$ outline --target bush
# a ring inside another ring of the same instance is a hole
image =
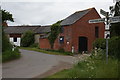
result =
[[[8,38],[5,34],[3,30],[2,33],[2,52],[3,52],[7,50],[11,50],[12,49],[12,45],[10,43]]]
[[[117,57],[119,60],[120,58],[120,37],[112,37],[109,41],[109,55],[111,55]]]
[[[65,52],[66,51],[62,48],[61,48],[57,51],[61,52]]]
[[[39,47],[38,43],[33,43],[35,44],[30,45],[30,47],[35,48],[39,48]]]
[[[3,51],[2,58],[2,62],[10,61],[16,59],[20,57],[20,53],[17,47],[14,51],[10,50],[8,50],[4,52]]]
[[[21,39],[21,46],[26,47],[28,47],[33,44],[35,40],[34,37],[34,33],[32,31],[28,31],[24,33],[22,38]]]
[[[100,60],[104,60],[106,58],[105,55],[105,50],[98,48],[100,49],[93,50],[91,56],[90,54],[90,58]]]
[[[105,39],[96,39],[96,41],[94,41],[93,46],[94,47],[104,49],[106,48],[106,44]]]
[[[113,37],[109,39],[108,50],[109,48],[108,52],[109,50],[109,55],[116,57],[119,59],[120,57],[120,37]],[[106,49],[106,43],[105,39],[98,39],[93,43],[93,47],[96,47],[102,49]]]

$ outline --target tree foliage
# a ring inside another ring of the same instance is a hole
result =
[[[7,50],[11,50],[12,49],[12,45],[10,43],[8,38],[5,34],[3,30],[2,33],[2,52],[5,52]]]
[[[61,29],[61,25],[59,24],[63,21],[62,20],[57,22],[51,26],[51,31],[49,37],[48,35],[49,42],[51,46],[52,50],[54,46],[54,43],[56,39],[57,38],[59,33],[60,33]]]
[[[111,36],[111,37],[116,36],[120,36],[120,22],[116,23],[112,23],[110,28]],[[111,12],[114,13],[114,16],[120,16],[120,1],[118,2],[116,2],[115,7],[110,7]]]
[[[21,39],[21,46],[26,47],[28,47],[33,44],[35,40],[34,37],[34,32],[30,31],[26,31],[23,35]]]
[[[2,12],[2,23],[8,21],[14,22],[13,15],[9,12],[5,10],[1,10]]]
[[[4,52],[8,50],[11,50],[12,46],[9,41],[8,37],[5,35],[4,30],[4,26],[2,26],[2,52]],[[4,10],[0,10],[1,13],[2,11],[2,23],[6,21],[12,21],[13,22],[14,21],[12,17],[12,13],[11,15],[8,11]]]

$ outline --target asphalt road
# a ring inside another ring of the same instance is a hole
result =
[[[38,52],[25,50],[20,49],[20,50],[22,57],[19,59],[5,63],[2,66],[3,71],[2,72],[2,77],[5,78],[32,78],[37,76],[43,74],[51,69],[55,66],[59,64],[61,62],[72,64],[74,64],[74,63],[76,59],[76,57],[69,56],[53,55],[46,54]]]

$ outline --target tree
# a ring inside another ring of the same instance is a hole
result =
[[[120,22],[116,23],[112,23],[110,28],[111,36],[111,37],[116,36],[120,36]],[[120,1],[118,2],[116,2],[115,6],[110,7],[111,13],[112,14],[115,16],[120,16]]]
[[[34,37],[34,33],[31,31],[26,31],[23,35],[23,37],[21,39],[21,46],[26,47],[28,47],[33,44],[35,40]]]
[[[1,10],[2,12],[2,23],[8,21],[14,22],[13,15],[9,12],[5,10]]]
[[[3,52],[12,48],[12,46],[9,41],[8,37],[5,35],[4,30],[4,25],[2,28],[2,52]],[[5,21],[9,21],[14,22],[12,15],[12,13],[11,15],[8,11],[4,10],[0,10],[1,13],[2,11],[2,23],[7,22]]]

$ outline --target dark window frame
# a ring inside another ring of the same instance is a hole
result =
[[[99,38],[99,27],[97,26],[95,26],[95,37],[98,38]]]
[[[15,42],[17,42],[17,37],[14,37],[13,40]]]

